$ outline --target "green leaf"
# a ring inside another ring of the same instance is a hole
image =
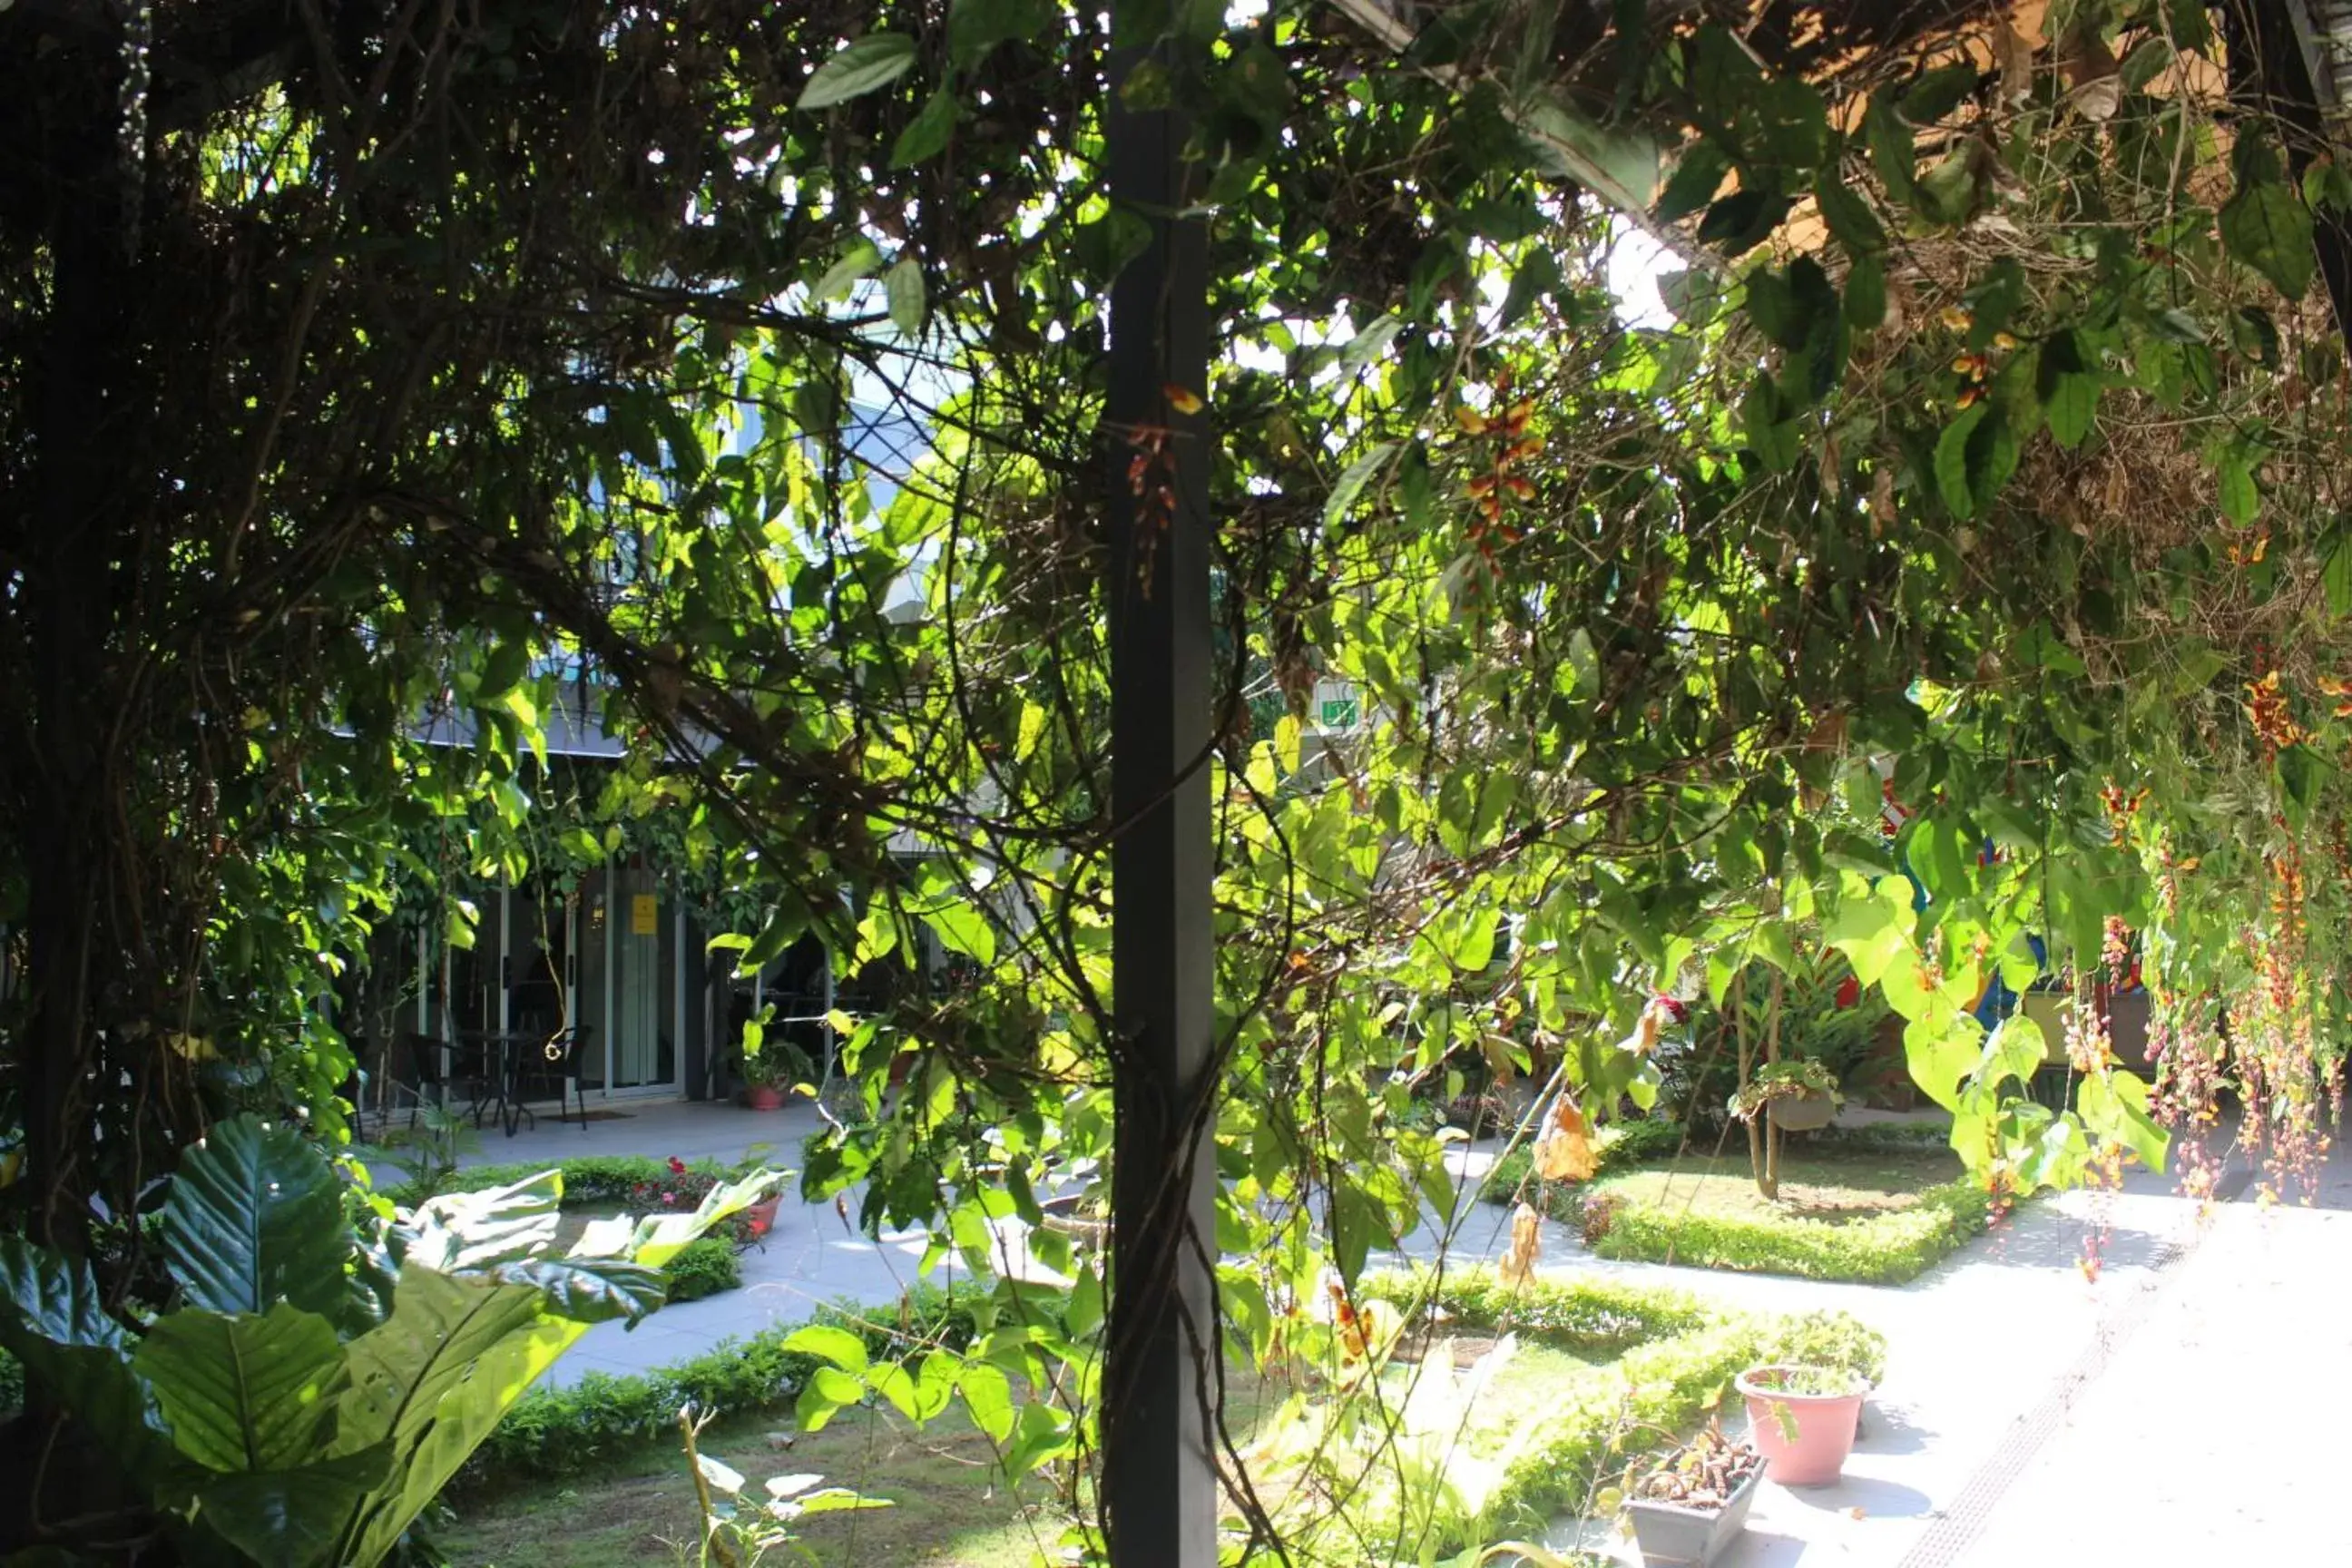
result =
[[[2076,331],[2063,329],[2043,342],[2037,365],[2036,390],[2053,438],[2069,448],[2079,446],[2094,426],[2101,388]]]
[[[915,1381],[902,1366],[892,1364],[875,1369],[868,1380],[875,1391],[911,1421],[919,1419],[918,1392]]]
[[[504,1264],[523,1261],[547,1249],[557,1237],[562,1184],[561,1172],[551,1169],[502,1185],[472,1193],[443,1194],[423,1203],[401,1221],[407,1261],[416,1266],[451,1274],[484,1273]]]
[[[2219,212],[2220,232],[2227,251],[2256,269],[2289,300],[2300,300],[2307,290],[2315,264],[2313,217],[2291,188],[2280,180],[2268,179],[2244,184]]]
[[[474,699],[478,702],[488,702],[503,696],[519,685],[528,671],[530,654],[528,644],[517,641],[501,643],[490,652],[479,673]]]
[[[872,273],[881,261],[880,250],[871,239],[861,237],[851,243],[812,288],[811,296],[815,302],[825,302],[846,295],[854,285]]]
[[[1884,259],[1876,256],[1858,257],[1849,271],[1843,294],[1843,310],[1848,325],[1859,332],[1874,331],[1885,321],[1886,311],[1886,281]]]
[[[2147,1084],[2132,1075],[2109,1068],[2083,1077],[2076,1093],[2076,1107],[2085,1127],[2097,1138],[2129,1148],[2151,1172],[2163,1172],[2169,1142],[2167,1134],[2149,1116],[2146,1109]]]
[[[956,1357],[947,1352],[933,1352],[923,1357],[915,1383],[915,1418],[919,1424],[932,1420],[944,1411],[951,1401],[956,1387],[959,1363]]]
[[[152,1387],[180,1453],[212,1470],[261,1472],[292,1468],[320,1453],[332,1435],[331,1421],[347,1371],[341,1344],[328,1320],[281,1302],[261,1316],[230,1316],[187,1309],[164,1314],[140,1344],[133,1364]]]
[[[1759,373],[1752,383],[1740,408],[1741,433],[1758,459],[1769,471],[1784,472],[1793,468],[1801,448],[1801,433],[1794,411],[1789,408],[1777,384],[1769,375]]]
[[[957,1385],[974,1426],[992,1440],[1001,1443],[1010,1436],[1013,1425],[1013,1405],[1009,1381],[1003,1372],[982,1362],[967,1363],[958,1373]]]
[[[1916,155],[1912,130],[1899,116],[1893,100],[1883,92],[1873,96],[1865,114],[1864,133],[1872,163],[1890,199],[1907,206],[1916,203]]]
[[[814,1356],[848,1373],[863,1373],[869,1364],[867,1352],[861,1336],[835,1325],[811,1324],[798,1329],[786,1338],[782,1347],[785,1352]]]
[[[1052,0],[955,0],[949,11],[950,52],[959,69],[975,65],[999,43],[1044,34],[1056,24],[1060,14]]]
[[[19,1361],[30,1381],[47,1390],[113,1451],[134,1478],[152,1480],[167,1468],[173,1453],[161,1414],[146,1384],[133,1373],[130,1362],[136,1342],[104,1309],[102,1295],[85,1259],[68,1259],[37,1247],[20,1237],[0,1234],[0,1344]]]
[[[1601,690],[1601,672],[1598,656],[1593,638],[1586,628],[1578,626],[1570,635],[1568,652],[1568,665],[1573,679],[1573,693],[1580,700],[1588,702],[1597,698]]]
[[[393,1458],[383,1485],[361,1499],[341,1533],[333,1562],[380,1562],[544,1369],[585,1331],[585,1324],[545,1317],[539,1291],[522,1287],[478,1284],[420,1268],[404,1268],[394,1292],[393,1310],[383,1322],[349,1343],[350,1387],[338,1402],[335,1458],[386,1445]]]
[[[555,1259],[542,1258],[506,1263],[488,1270],[487,1277],[499,1282],[528,1286],[541,1292],[548,1310],[556,1317],[585,1324],[622,1319],[633,1325],[664,1303],[665,1281],[659,1269],[619,1258]]]
[[[960,104],[952,93],[942,90],[928,100],[922,110],[903,127],[894,143],[891,154],[891,167],[898,169],[912,167],[932,158],[946,148],[960,117]]]
[[[1904,93],[1897,107],[1903,119],[1914,126],[1927,127],[1942,121],[1963,100],[1975,91],[1980,79],[1978,68],[1972,64],[1955,64],[1927,72]]]
[[[1743,255],[1771,234],[1791,205],[1789,197],[1761,189],[1740,189],[1712,203],[1696,235],[1700,244],[1720,248],[1726,256]]]
[[[2242,526],[2250,525],[2259,516],[2261,501],[2260,491],[2250,464],[2233,454],[2221,462],[2217,468],[2218,500],[2222,513],[2233,522]]]
[[[795,106],[803,110],[817,110],[844,103],[889,84],[907,73],[916,62],[917,46],[912,37],[879,31],[866,35],[845,46],[815,70],[803,89]]]
[[[964,954],[983,964],[992,963],[995,951],[995,932],[985,913],[974,904],[960,899],[950,899],[923,912],[922,917],[950,951]]]
[[[888,313],[893,323],[905,337],[912,339],[919,336],[926,320],[928,309],[925,281],[921,265],[912,256],[903,256],[886,273],[885,285]]]
[[[1786,349],[1802,348],[1811,324],[1810,300],[1800,297],[1788,276],[1767,268],[1758,268],[1746,279],[1747,310],[1751,320],[1768,339]]]
[[[2352,616],[2352,529],[2340,522],[2328,531],[2323,545],[2323,588],[2330,613],[2338,617]]]
[[[822,1430],[839,1411],[860,1403],[864,1395],[864,1385],[858,1378],[829,1365],[816,1368],[796,1400],[795,1414],[802,1430],[812,1434]]]
[[[1710,205],[1730,167],[1729,158],[1712,142],[1700,140],[1694,142],[1675,167],[1657,202],[1653,214],[1662,223],[1675,223]]]
[[[1982,401],[1963,411],[1940,435],[1934,452],[1934,473],[1938,492],[1953,514],[1965,520],[1974,515],[1979,501],[1969,485],[1969,445],[1976,431],[1984,421],[1990,405]]]
[[[1400,447],[1397,442],[1381,442],[1354,461],[1339,475],[1325,502],[1323,517],[1326,529],[1335,527],[1345,519],[1349,510],[1368,484],[1394,456]]]
[[[389,1445],[381,1446],[272,1471],[224,1473],[194,1486],[187,1498],[193,1510],[212,1531],[265,1568],[314,1568],[341,1561],[335,1553],[341,1523],[388,1479],[391,1463]]]
[[[2120,68],[2121,84],[2127,91],[2140,91],[2175,58],[2173,47],[2160,37],[2151,37],[2145,40],[2126,58]]]
[[[1905,1038],[1906,1065],[1915,1082],[1934,1102],[1948,1110],[1958,1111],[1960,1104],[1959,1086],[1979,1063],[1980,1027],[1966,1016],[1951,1019],[1914,1020],[1906,1026]]]
[[[1826,171],[1816,184],[1814,193],[1819,209],[1832,234],[1855,257],[1873,256],[1885,248],[1886,234],[1864,197]]]
[[[342,1214],[341,1184],[319,1151],[296,1128],[242,1116],[220,1122],[183,1155],[162,1215],[163,1258],[189,1305],[224,1313],[261,1313],[280,1300],[331,1318],[346,1300],[345,1267],[352,1253],[352,1237]]]

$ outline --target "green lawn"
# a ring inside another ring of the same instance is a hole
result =
[[[703,1450],[745,1474],[754,1489],[771,1474],[808,1472],[894,1503],[891,1509],[817,1517],[805,1522],[803,1542],[821,1564],[919,1564],[940,1568],[1026,1568],[1052,1553],[1064,1520],[1047,1488],[1033,1482],[1014,1496],[1003,1486],[987,1442],[952,1414],[919,1433],[885,1408],[846,1410],[818,1434],[795,1436],[791,1449],[776,1451],[767,1434],[793,1427],[789,1415],[715,1424],[703,1436]],[[678,1446],[667,1444],[615,1462],[594,1475],[452,1500],[457,1521],[438,1533],[456,1568],[619,1568],[620,1564],[690,1563],[698,1522],[693,1490]],[[1495,1448],[1528,1409],[1545,1408],[1611,1358],[1523,1341],[1479,1405],[1479,1419],[1462,1437],[1474,1454]],[[1237,1443],[1248,1446],[1259,1418],[1279,1405],[1286,1389],[1236,1368],[1227,1384]],[[1494,1344],[1491,1333],[1461,1335],[1454,1350],[1458,1368]],[[1393,1388],[1418,1373],[1413,1367],[1397,1363],[1385,1374]]]
[[[1862,1218],[1915,1205],[1922,1190],[1958,1179],[1962,1173],[1961,1161],[1948,1148],[1788,1147],[1782,1152],[1779,1200],[1763,1198],[1750,1173],[1744,1139],[1735,1131],[1735,1140],[1720,1157],[1707,1158],[1695,1152],[1678,1162],[1664,1161],[1594,1184],[1592,1190],[1611,1192],[1630,1204],[1723,1218],[1804,1217],[1833,1222]]]
[[[754,1490],[771,1475],[811,1472],[895,1504],[892,1508],[814,1517],[804,1522],[802,1539],[816,1563],[828,1565],[905,1564],[943,1568],[1027,1568],[1060,1534],[1060,1521],[1001,1487],[988,1443],[967,1425],[949,1418],[919,1434],[888,1411],[850,1409],[816,1435],[796,1435],[789,1450],[772,1449],[766,1434],[793,1426],[789,1415],[715,1424],[700,1439],[705,1452],[743,1472]],[[681,1447],[671,1442],[616,1461],[597,1473],[490,1496],[459,1494],[449,1500],[457,1520],[436,1532],[457,1568],[601,1568],[693,1562],[698,1516]]]

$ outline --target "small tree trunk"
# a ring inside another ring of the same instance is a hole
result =
[[[1728,998],[1737,1056],[1738,1089],[1744,1091],[1752,1081],[1755,1065],[1754,1048],[1747,1029],[1745,969],[1734,978]],[[1768,1169],[1767,1126],[1761,1110],[1745,1121],[1752,1177],[1762,1195],[1771,1196]]]
[[[1777,1201],[1779,1196],[1780,1165],[1782,1140],[1780,1130],[1771,1122],[1768,1110],[1761,1119],[1765,1124],[1763,1135],[1765,1143],[1764,1179],[1760,1187],[1766,1198]],[[1767,1064],[1780,1061],[1780,1024],[1785,976],[1776,969],[1773,975],[1768,1005],[1764,1049]]]

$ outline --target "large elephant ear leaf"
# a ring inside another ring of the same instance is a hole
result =
[[[265,1568],[334,1568],[341,1533],[352,1513],[383,1484],[391,1468],[391,1446],[380,1445],[367,1450],[319,1459],[292,1469],[223,1474],[205,1481],[192,1495],[195,1516],[216,1534]]]
[[[501,1283],[530,1286],[541,1293],[550,1314],[573,1322],[593,1323],[625,1317],[632,1325],[664,1303],[667,1285],[659,1269],[616,1258],[563,1259],[529,1259],[505,1264],[488,1272],[488,1278]]]
[[[635,1262],[658,1268],[714,1226],[766,1198],[786,1176],[785,1172],[771,1170],[712,1189],[694,1212],[649,1216],[639,1223],[630,1255]]]
[[[446,1274],[475,1273],[539,1256],[551,1247],[560,1231],[561,1171],[550,1170],[509,1184],[476,1193],[443,1194],[427,1201],[401,1221],[407,1238],[404,1264],[417,1265]]]
[[[17,1358],[29,1378],[57,1399],[90,1432],[120,1456],[131,1475],[152,1481],[171,1464],[172,1447],[152,1393],[130,1364],[136,1341],[107,1310],[87,1263],[49,1253],[17,1237],[0,1235],[0,1344]]]
[[[318,1456],[332,1435],[331,1423],[347,1373],[343,1348],[328,1320],[281,1302],[262,1317],[230,1317],[189,1310],[163,1317],[140,1345],[133,1363],[153,1389],[182,1454],[210,1470],[259,1472],[290,1468]]]
[[[333,1562],[377,1563],[541,1373],[587,1329],[584,1323],[548,1316],[537,1288],[488,1285],[413,1268],[404,1272],[387,1321],[349,1344],[353,1383],[341,1401],[337,1450],[351,1453],[388,1443],[394,1461],[385,1479],[353,1508]]]
[[[165,1261],[191,1306],[223,1313],[261,1314],[282,1299],[309,1312],[332,1316],[348,1303],[346,1268],[355,1242],[341,1208],[341,1184],[327,1161],[296,1129],[240,1116],[216,1124],[208,1136],[183,1155],[163,1213]]]

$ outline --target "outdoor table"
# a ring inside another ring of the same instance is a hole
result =
[[[520,1102],[519,1085],[528,1052],[544,1046],[547,1037],[541,1032],[510,1031],[462,1031],[459,1038],[484,1050],[494,1088],[490,1100],[508,1136],[514,1137],[526,1119],[536,1129],[536,1115]]]

